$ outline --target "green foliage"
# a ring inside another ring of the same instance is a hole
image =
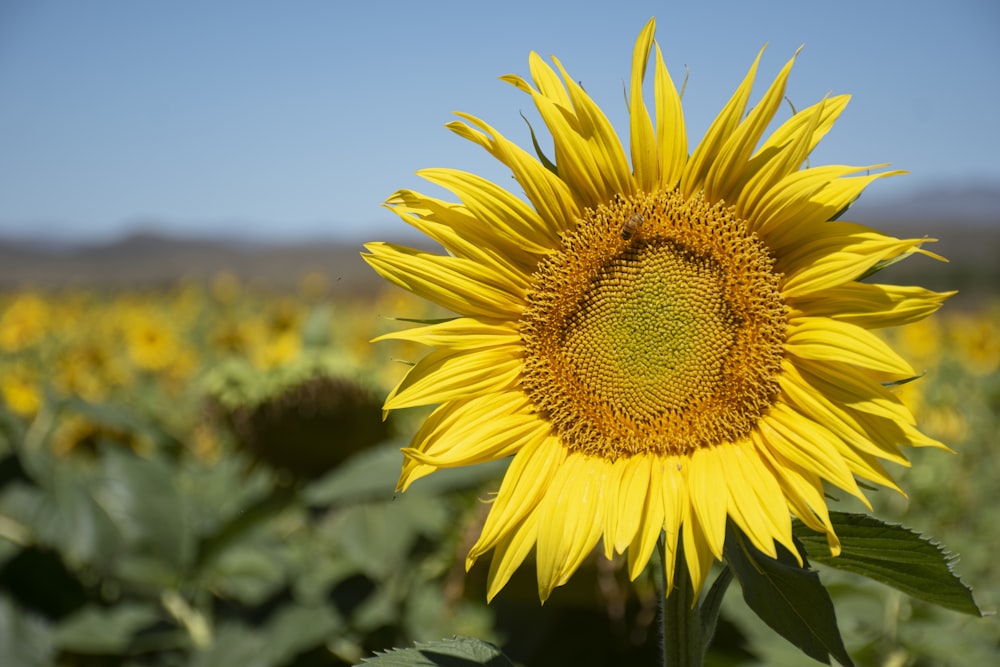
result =
[[[810,530],[799,522],[794,532],[814,561],[830,567],[861,575],[895,588],[913,597],[948,609],[975,616],[983,615],[973,598],[972,592],[952,570],[953,558],[939,545],[902,526],[886,523],[868,515],[831,512],[831,519],[842,547],[839,557],[832,557],[825,537]]]
[[[813,659],[829,664],[830,656],[846,667],[854,667],[840,635],[832,600],[815,572],[799,565],[794,556],[779,548],[777,560],[760,552],[737,530],[730,525],[725,546],[725,558],[740,583],[746,603],[768,626]]]
[[[116,339],[72,380],[102,372],[107,392],[85,399],[58,389],[60,355],[47,355],[45,339],[13,355],[0,352],[0,382],[11,365],[37,364],[41,406],[27,415],[0,401],[0,665],[35,667],[215,667],[311,667],[358,664],[510,664],[497,647],[519,664],[654,664],[657,655],[656,597],[647,574],[629,583],[622,562],[592,558],[540,608],[530,558],[491,605],[484,604],[485,562],[465,573],[464,560],[506,463],[439,471],[402,494],[394,492],[410,422],[381,421],[379,401],[404,366],[354,359],[345,350],[375,335],[344,319],[342,304],[290,307],[234,301],[184,316],[191,327],[173,337],[197,348],[198,363],[172,381],[169,370],[134,369],[117,387]],[[918,406],[918,422],[957,451],[955,457],[932,449],[913,451],[914,466],[900,473],[909,499],[872,491],[875,513],[944,539],[961,557],[961,574],[977,584],[976,599],[952,570],[956,562],[935,544],[900,526],[856,514],[850,501],[830,499],[842,511],[831,513],[844,551],[832,559],[824,538],[797,524],[796,535],[827,592],[787,554],[774,562],[741,541],[727,540],[727,568],[702,602],[703,633],[716,636],[706,664],[799,666],[807,655],[870,667],[887,665],[990,664],[1000,643],[1000,626],[979,611],[998,607],[1000,586],[992,548],[1000,536],[987,507],[997,476],[993,443],[1000,424],[1000,376],[995,332],[1000,311],[984,312],[929,331],[893,342],[923,375],[891,389]],[[298,337],[294,355],[278,363],[256,361],[241,333],[258,312],[268,345],[290,332]],[[233,317],[226,344],[241,354],[212,350],[215,310]],[[725,578],[736,574],[747,602],[726,592]],[[426,313],[414,310],[412,322],[430,321]],[[456,635],[483,638],[438,641]],[[375,319],[366,304],[363,322]],[[81,302],[90,313],[97,299]]]
[[[477,488],[503,468],[462,471],[403,497],[392,494],[400,464],[399,442],[371,443],[315,479],[294,477],[232,443],[219,460],[203,461],[177,449],[159,424],[136,419],[116,406],[92,406],[72,400],[49,403],[27,428],[12,431],[11,448],[0,466],[8,472],[0,481],[0,636],[0,664],[9,665],[199,665],[346,665],[391,645],[463,632],[491,636],[486,602],[441,598],[442,580],[455,560],[453,531],[475,502]],[[136,451],[116,439],[98,436],[87,452],[61,453],[55,446],[59,425],[83,415],[98,432],[127,433],[126,441],[150,443],[145,451]],[[224,442],[236,437],[216,420],[210,423]]]
[[[425,643],[418,643],[412,648],[394,649],[365,660],[362,664],[376,667],[473,667],[477,665],[488,667],[513,667],[513,663],[508,659],[493,645],[474,638],[456,637],[452,639]]]

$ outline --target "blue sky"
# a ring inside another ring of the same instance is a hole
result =
[[[697,141],[740,80],[760,47],[767,42],[757,93],[803,43],[787,93],[800,109],[830,92],[855,95],[844,116],[813,156],[813,163],[890,163],[912,175],[878,183],[867,197],[886,198],[945,185],[1000,182],[1000,38],[1000,4],[993,0],[788,2],[505,1],[501,3],[292,1],[4,0],[0,3],[0,234],[101,241],[141,227],[174,233],[269,239],[344,238],[354,240],[398,237],[405,226],[378,205],[396,189],[406,187],[440,194],[413,174],[422,167],[458,167],[506,182],[507,174],[480,150],[442,128],[457,109],[478,115],[520,143],[529,139],[519,112],[532,113],[529,98],[496,79],[506,73],[527,74],[527,53],[556,54],[621,129],[626,118],[622,94],[635,37],[649,16],[658,16],[657,37],[676,82],[690,71],[684,102],[690,140]]]

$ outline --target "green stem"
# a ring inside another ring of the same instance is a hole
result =
[[[661,601],[663,663],[663,667],[703,667],[705,648],[701,622],[699,604],[692,604],[693,588],[684,557],[682,542],[678,539],[673,586]],[[667,555],[665,551],[665,541],[662,533],[658,543],[661,567],[661,581],[665,581],[665,567]]]

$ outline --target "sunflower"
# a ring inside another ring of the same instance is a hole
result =
[[[629,575],[638,577],[662,533],[666,544],[665,573],[669,592],[679,546],[696,592],[714,559],[721,559],[727,522],[733,522],[761,551],[775,558],[779,544],[794,554],[792,516],[825,535],[834,554],[840,547],[823,497],[826,482],[867,502],[857,480],[898,489],[882,462],[907,463],[902,446],[943,446],[917,431],[910,413],[886,385],[917,373],[871,330],[919,320],[936,310],[949,293],[860,281],[884,265],[921,250],[926,239],[898,239],[837,218],[872,181],[898,172],[872,172],[873,166],[810,166],[805,160],[847,105],[848,96],[832,96],[796,113],[761,141],[780,106],[794,57],[786,64],[755,107],[745,112],[761,56],[690,155],[679,95],[664,64],[651,19],[635,44],[630,82],[628,154],[603,112],[554,57],[555,70],[534,53],[529,57],[531,81],[512,74],[501,78],[530,96],[553,139],[554,160],[524,151],[479,118],[462,113],[448,128],[485,149],[512,171],[524,198],[476,175],[451,169],[425,169],[419,175],[456,195],[458,204],[403,189],[386,201],[389,208],[448,251],[440,255],[382,242],[367,244],[364,259],[384,278],[455,313],[456,317],[380,336],[435,347],[410,369],[384,402],[385,411],[436,404],[406,449],[399,489],[436,470],[512,457],[466,566],[493,550],[487,595],[491,600],[534,548],[540,599],[565,582],[600,542],[607,557],[627,552]],[[652,118],[641,93],[652,53],[654,112]]]

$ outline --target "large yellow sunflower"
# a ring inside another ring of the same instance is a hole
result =
[[[825,482],[865,500],[856,479],[898,489],[880,462],[907,463],[900,446],[940,445],[918,431],[909,412],[883,383],[915,376],[914,369],[869,330],[916,321],[935,311],[948,295],[918,288],[858,282],[881,263],[917,251],[926,239],[897,239],[837,218],[871,181],[897,172],[871,173],[872,166],[802,166],[847,104],[849,96],[833,96],[794,114],[761,142],[780,105],[794,58],[786,64],[755,107],[745,113],[760,56],[693,153],[688,150],[681,102],[656,44],[652,19],[635,44],[630,85],[628,153],[602,111],[554,58],[558,74],[533,52],[529,57],[531,82],[512,74],[502,78],[530,96],[553,139],[554,162],[527,153],[480,119],[465,114],[447,127],[484,148],[511,170],[525,198],[469,172],[430,168],[419,175],[455,194],[458,204],[403,189],[386,202],[401,218],[445,247],[444,256],[386,243],[369,243],[364,258],[382,277],[459,315],[454,319],[384,335],[437,348],[417,362],[386,399],[385,410],[439,403],[406,449],[400,488],[440,468],[462,466],[513,456],[467,564],[493,549],[488,595],[494,597],[534,547],[540,598],[565,582],[600,541],[607,556],[626,552],[632,578],[643,570],[662,531],[665,535],[668,591],[679,539],[696,592],[714,559],[721,559],[727,519],[733,521],[761,551],[774,556],[779,543],[793,553],[791,516],[826,534],[834,554],[840,550],[823,496]],[[653,51],[655,115],[651,119],[641,91]]]

